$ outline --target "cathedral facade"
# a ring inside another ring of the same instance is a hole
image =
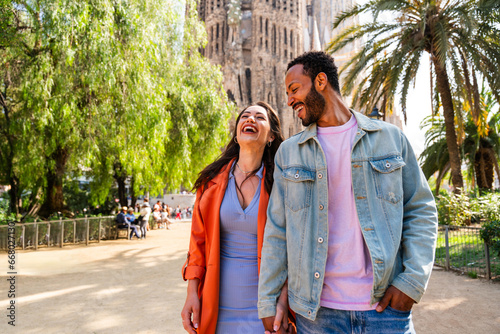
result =
[[[282,129],[286,138],[301,130],[302,126],[294,111],[287,104],[284,81],[287,63],[304,52],[312,50],[323,50],[336,32],[331,29],[335,16],[354,5],[353,0],[200,0],[198,4],[199,17],[204,21],[208,35],[208,43],[202,52],[214,64],[219,64],[222,68],[224,80],[223,84],[230,100],[234,101],[240,109],[259,101],[266,101],[278,112],[282,125]],[[342,65],[357,47],[355,45],[335,56],[337,65]],[[344,25],[337,29],[344,29]]]

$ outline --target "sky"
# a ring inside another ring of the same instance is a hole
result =
[[[429,58],[427,54],[423,54],[419,71],[417,73],[417,78],[415,83],[415,87],[410,90],[407,99],[407,108],[406,112],[407,118],[406,126],[403,122],[403,131],[408,138],[416,154],[420,155],[424,148],[425,136],[425,130],[420,130],[420,124],[425,117],[432,114],[430,87]],[[401,110],[399,102],[396,107],[399,112]]]

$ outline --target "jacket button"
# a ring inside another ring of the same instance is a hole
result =
[[[320,210],[323,210],[324,206],[320,204],[319,207]]]
[[[321,237],[318,238],[318,243],[323,243],[324,239]]]
[[[317,271],[314,275],[314,276],[316,279],[320,278],[320,273],[318,272]]]
[[[388,161],[385,166],[386,168],[390,168],[391,166],[391,165]]]
[[[308,312],[309,317],[312,313],[311,311],[308,311]]]
[[[297,173],[293,176],[297,179],[299,178],[299,174]]]
[[[319,180],[320,178],[321,180],[323,176],[320,172],[318,175]]]

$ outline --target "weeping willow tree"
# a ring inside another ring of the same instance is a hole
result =
[[[65,209],[63,185],[68,179],[84,175],[91,180],[92,204],[102,204],[114,182],[122,190],[125,180],[132,180],[131,186],[137,193],[162,190],[167,184],[172,188],[184,184],[189,186],[202,166],[215,158],[227,137],[227,125],[233,109],[223,92],[221,70],[211,64],[196,51],[206,42],[204,27],[197,18],[195,4],[193,0],[122,0],[55,1],[51,0],[9,1],[2,0],[0,42],[0,83],[2,112],[0,116],[0,184],[10,184],[11,211],[17,213],[22,210],[20,199],[24,195],[24,209],[33,213],[38,209],[43,216]]]
[[[480,111],[480,102],[478,82],[481,77],[487,82],[496,100],[500,102],[500,34],[496,18],[500,7],[499,1],[429,0],[418,1],[404,0],[373,0],[361,5],[356,5],[350,10],[339,15],[334,23],[333,29],[353,16],[366,13],[372,15],[373,21],[349,27],[333,39],[326,50],[332,54],[355,41],[362,41],[363,48],[340,70],[344,77],[343,94],[348,95],[352,94],[354,106],[370,110],[376,105],[381,105],[382,112],[391,111],[394,105],[396,94],[401,94],[401,106],[406,122],[406,104],[409,88],[414,84],[423,54],[429,54],[432,66],[431,71],[433,79],[432,85],[436,94],[433,94],[434,112],[442,114],[444,119],[446,146],[448,150],[452,183],[458,193],[464,185],[461,170],[461,159],[456,127],[466,102],[469,106],[472,118],[478,127],[486,122]]]

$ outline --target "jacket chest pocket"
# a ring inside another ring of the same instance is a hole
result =
[[[373,172],[376,189],[378,197],[394,204],[398,203],[403,198],[402,173],[402,168],[406,165],[402,157],[398,155],[394,155],[383,159],[375,160],[370,161]]]
[[[313,184],[317,173],[300,167],[291,167],[283,170],[282,174],[286,184],[285,205],[293,211],[298,211],[310,206]]]

